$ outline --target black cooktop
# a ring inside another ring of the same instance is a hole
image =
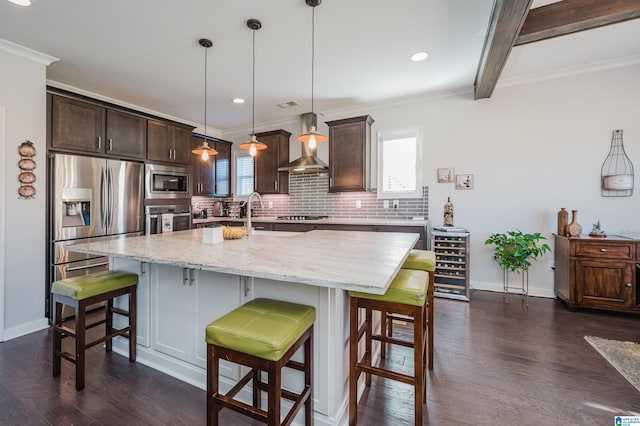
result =
[[[328,216],[324,216],[302,215],[292,215],[290,216],[279,216],[275,219],[278,220],[282,220],[286,221],[288,220],[292,221],[301,220],[317,220],[324,219],[328,218]]]

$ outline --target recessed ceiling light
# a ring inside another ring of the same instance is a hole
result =
[[[417,62],[425,60],[428,56],[429,55],[425,52],[417,52],[412,55],[411,58],[412,61]]]
[[[234,98],[233,97],[232,102],[238,104],[242,104],[246,101],[242,98]]]
[[[31,1],[29,0],[8,0],[11,2],[17,5],[24,6],[29,6],[31,5]]]

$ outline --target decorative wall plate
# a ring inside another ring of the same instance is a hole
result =
[[[32,185],[36,180],[36,176],[33,172],[36,167],[36,163],[33,159],[36,155],[36,149],[33,143],[28,140],[19,145],[18,150],[19,153],[22,158],[19,160],[18,165],[21,171],[18,177],[18,179],[21,185],[18,189],[18,194],[20,198],[26,199],[30,199],[34,197],[36,193],[36,188]]]

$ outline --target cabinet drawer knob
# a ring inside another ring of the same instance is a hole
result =
[[[602,248],[601,247],[600,252],[605,253],[607,252],[607,249],[606,248]]]
[[[628,288],[632,288],[632,284],[630,283],[626,283],[626,287]]]

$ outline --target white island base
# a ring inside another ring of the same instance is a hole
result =
[[[345,425],[348,421],[348,289],[381,295],[385,292],[418,239],[418,234],[401,233],[317,230],[286,237],[276,236],[277,231],[214,244],[202,244],[202,229],[172,233],[107,240],[68,246],[69,250],[111,257],[111,269],[129,271],[138,274],[137,361],[202,389],[206,389],[206,358],[205,327],[214,320],[252,299],[262,297],[314,306],[316,310],[314,329],[313,376],[314,422],[318,425]],[[241,376],[238,366],[221,361],[221,392],[227,392]],[[300,372],[283,369],[283,387],[299,392],[304,384]],[[114,350],[124,355],[128,355],[128,341],[122,339],[114,342]],[[247,390],[238,396],[245,402],[251,402],[251,393],[248,385]],[[295,424],[303,424],[303,413],[298,414]],[[206,402],[203,397],[202,408],[206,412]]]
[[[205,327],[215,319],[254,298],[262,297],[315,306],[316,318],[314,325],[314,424],[319,425],[346,425],[348,418],[348,297],[344,290],[242,276],[113,258],[113,269],[128,270],[139,274],[138,297],[138,336],[137,361],[202,389],[206,389],[206,354]],[[220,387],[222,392],[227,392],[241,377],[239,366],[221,360],[220,370],[221,376]],[[301,372],[284,368],[283,381],[286,388],[299,391],[304,384]],[[123,356],[128,356],[128,339],[117,338],[112,349]],[[251,388],[250,383],[237,397],[247,403],[251,404]],[[296,418],[295,424],[304,424],[304,410]],[[290,401],[283,398],[283,407],[290,408]],[[303,360],[298,353],[294,359]],[[263,406],[267,404],[265,392]],[[201,406],[206,410],[204,398]],[[125,306],[126,299],[119,301]],[[243,367],[243,375],[247,370]]]

